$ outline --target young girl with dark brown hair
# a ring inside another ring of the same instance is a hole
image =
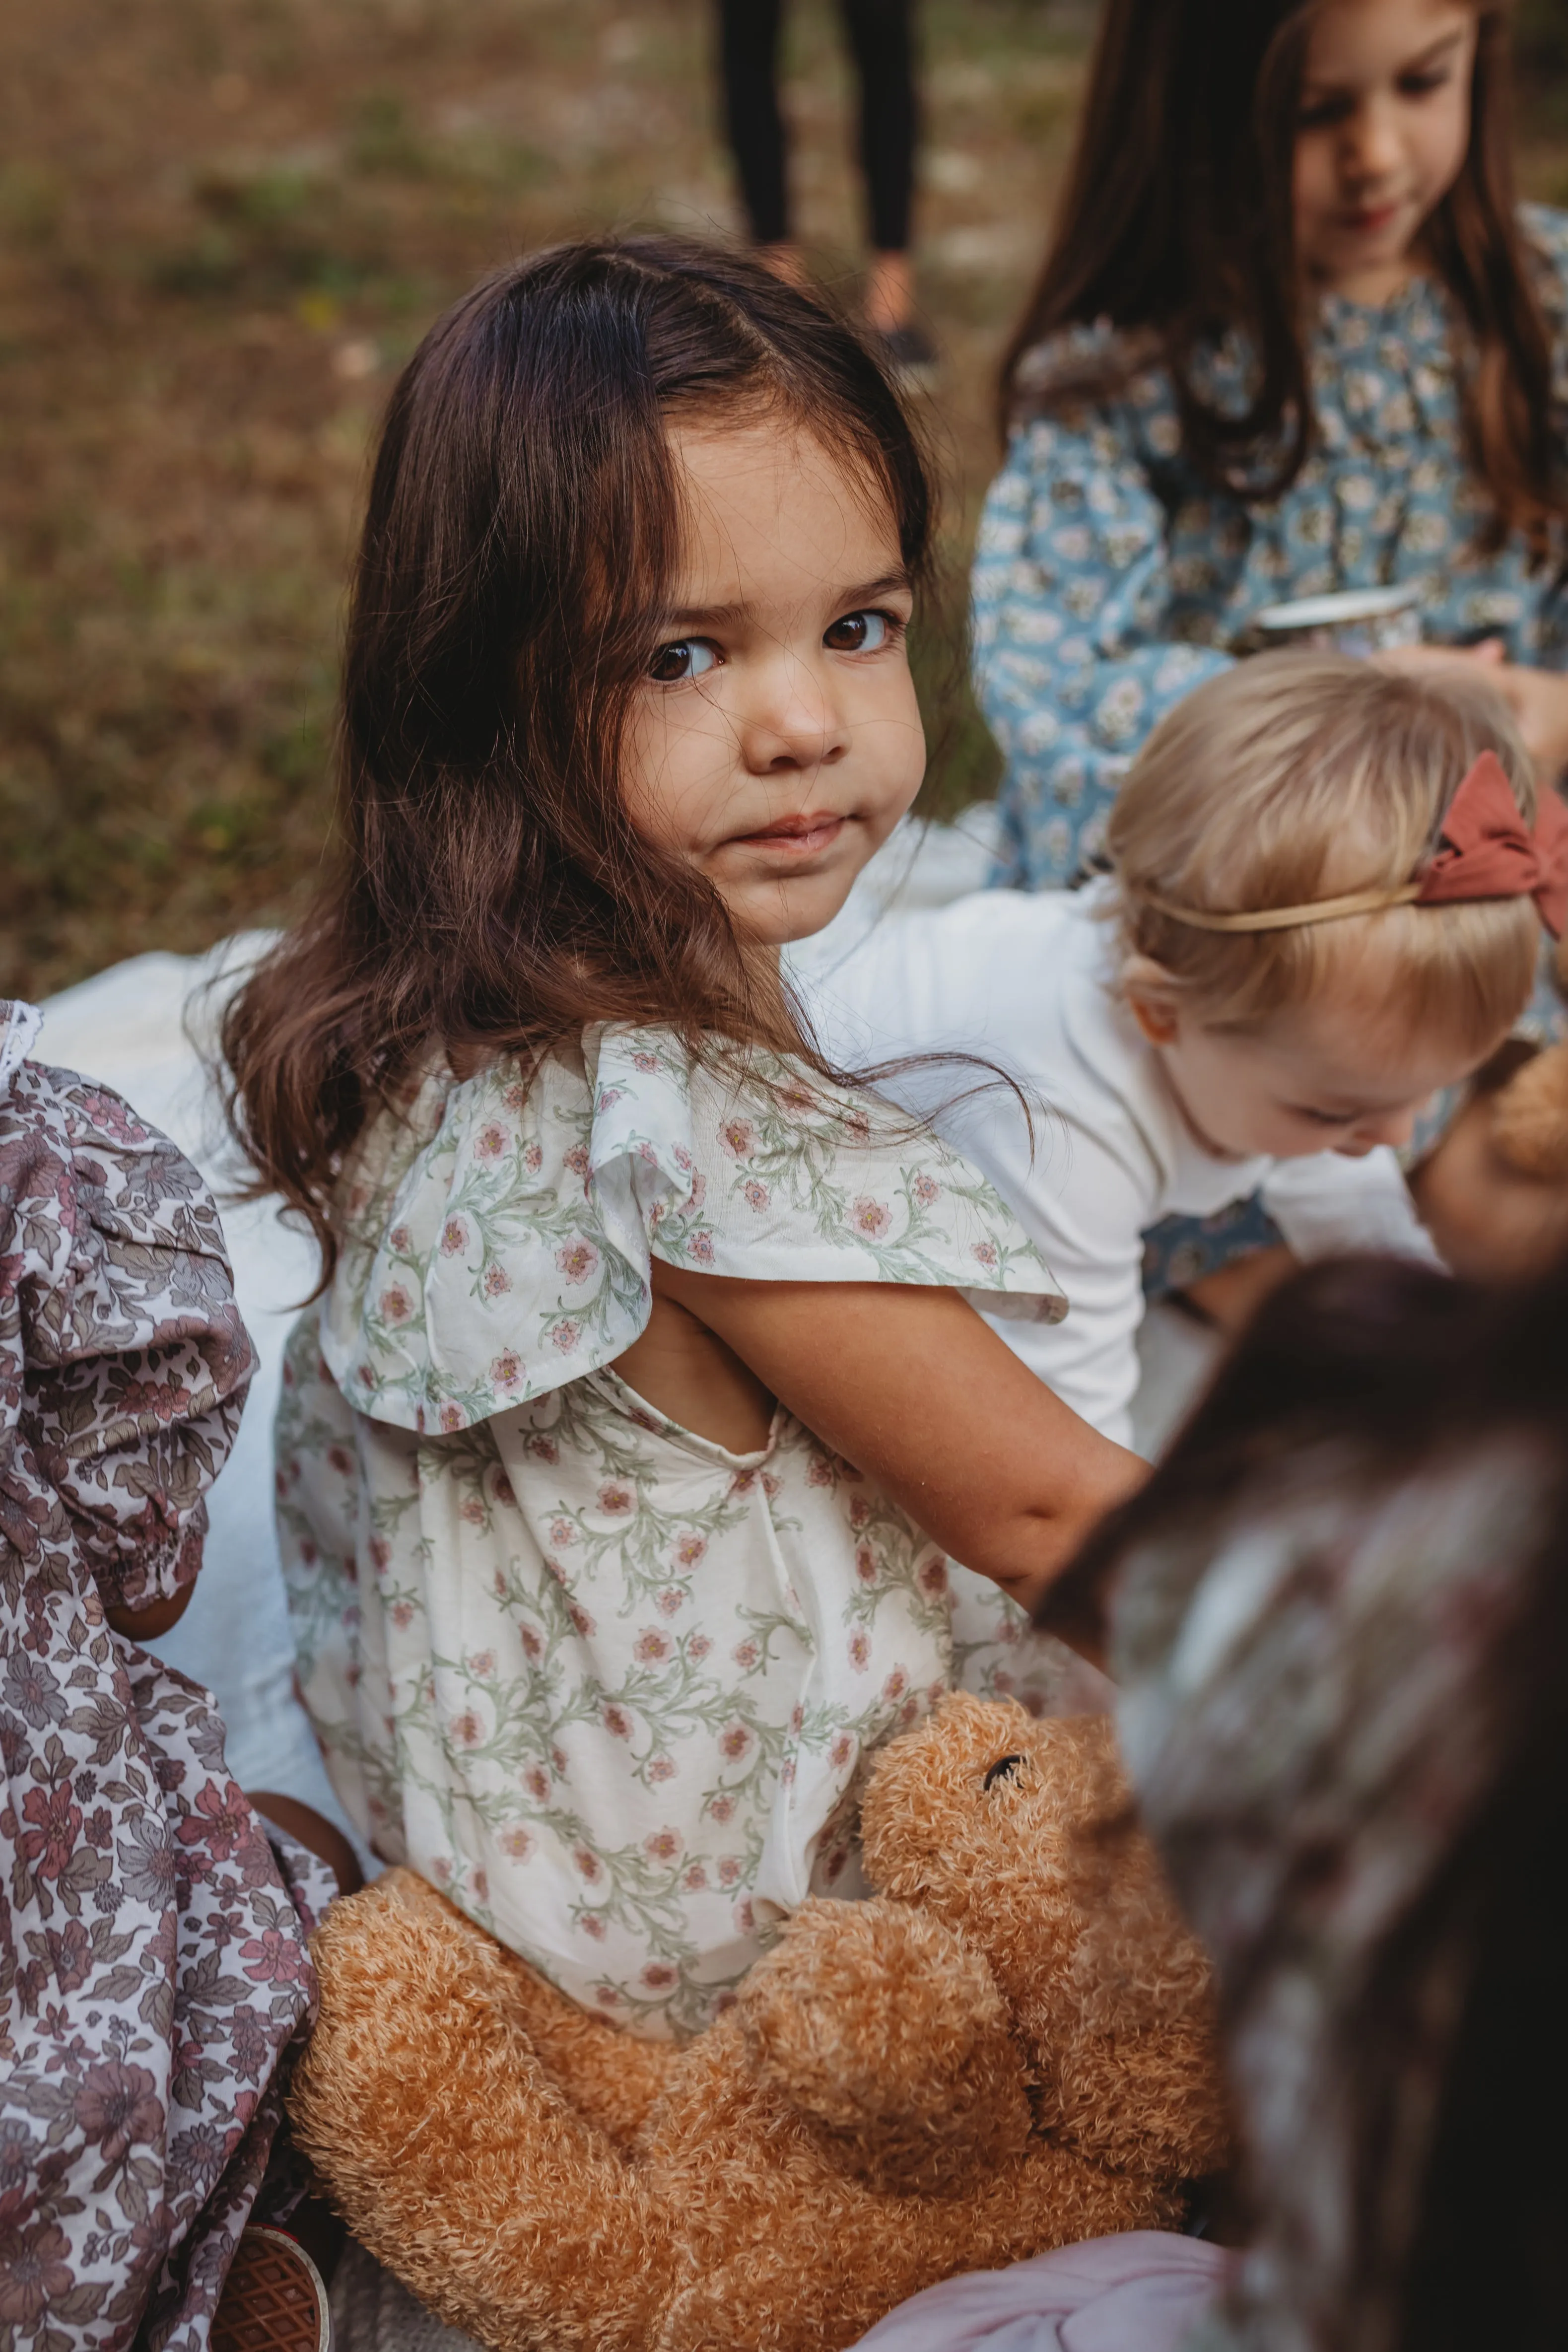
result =
[[[434,326],[394,393],[371,490],[347,647],[339,849],[312,909],[245,988],[225,1032],[238,1123],[259,1173],[308,1217],[324,1249],[324,1295],[296,1337],[280,1440],[281,1517],[306,1695],[345,1804],[382,1855],[407,1861],[573,1996],[647,2035],[699,2027],[756,1955],[767,1921],[818,1886],[852,1885],[856,1787],[866,1754],[953,1681],[1005,1685],[1021,1615],[1137,1465],[1058,1404],[962,1295],[1058,1314],[1052,1276],[978,1172],[823,1063],[791,1011],[778,950],[826,922],[917,790],[925,752],[904,639],[927,562],[933,500],[921,454],[877,364],[821,306],[755,264],[665,240],[561,247],[495,276]]]

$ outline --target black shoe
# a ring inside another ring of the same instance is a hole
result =
[[[928,391],[934,386],[940,363],[939,351],[922,327],[913,320],[890,331],[872,330],[871,341],[900,392]]]

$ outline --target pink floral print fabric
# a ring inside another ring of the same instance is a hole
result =
[[[0,2347],[119,2352],[141,2334],[150,2352],[200,2352],[237,2237],[256,2195],[279,2120],[278,2066],[310,2021],[315,1993],[305,1938],[328,1892],[324,1873],[291,1848],[287,1881],[262,1827],[225,1769],[223,1727],[208,1694],[109,1627],[104,1609],[171,1597],[198,1573],[208,1487],[231,1448],[252,1366],[213,1202],[193,1168],[114,1093],[26,1059],[38,1023],[31,1009],[0,1003]]]
[[[647,1323],[651,1257],[768,1279],[923,1282],[979,1290],[1054,1316],[1062,1307],[1049,1272],[998,1195],[966,1160],[878,1104],[779,1064],[725,1080],[699,1069],[664,1032],[605,1031],[525,1080],[508,1065],[461,1084],[430,1079],[410,1112],[381,1120],[344,1179],[351,1236],[320,1314],[305,1318],[290,1351],[279,1424],[279,1525],[306,1698],[343,1802],[379,1853],[409,1863],[579,2001],[647,2036],[695,2032],[727,2003],[777,1920],[813,1891],[855,1891],[858,1788],[873,1750],[951,1685],[1050,1693],[1061,1655],[1030,1656],[1020,1612],[997,1588],[952,1563],[877,1486],[780,1410],[764,1449],[737,1456],[652,1410],[611,1368]]]
[[[752,1279],[887,1281],[962,1287],[982,1297],[988,1311],[1059,1319],[1068,1309],[1041,1258],[986,1179],[947,1146],[868,1096],[831,1086],[770,1055],[727,1073],[702,1067],[669,1032],[601,1026],[585,1034],[581,1055],[554,1055],[529,1076],[504,1061],[461,1083],[433,1071],[407,1106],[371,1123],[344,1183],[344,1250],[322,1319],[322,1348],[334,1378],[357,1410],[392,1426],[451,1434],[613,1361],[647,1325],[649,1259]]]

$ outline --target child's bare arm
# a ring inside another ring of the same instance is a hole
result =
[[[1088,1529],[1146,1476],[1146,1465],[1082,1420],[1016,1358],[956,1291],[891,1285],[756,1283],[695,1274],[654,1262],[654,1289],[707,1326],[816,1435],[879,1482],[944,1549],[1031,1608],[1071,1558]]]
[[[104,1614],[112,1629],[134,1642],[158,1638],[172,1630],[183,1617],[194,1593],[193,1582],[167,1598],[158,1597],[136,1606],[106,1604]]]

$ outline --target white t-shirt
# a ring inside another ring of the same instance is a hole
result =
[[[1020,1082],[1030,1101],[1035,1135],[1012,1093],[950,1063],[884,1079],[882,1090],[924,1113],[988,1176],[1042,1254],[1071,1308],[1058,1325],[996,1323],[999,1335],[1075,1411],[1113,1438],[1127,1444],[1138,1373],[1136,1338],[1143,1317],[1142,1234],[1168,1214],[1207,1216],[1259,1191],[1293,1252],[1305,1260],[1355,1249],[1385,1250],[1438,1263],[1391,1150],[1380,1147],[1357,1159],[1326,1151],[1293,1160],[1218,1158],[1197,1142],[1168,1087],[1161,1058],[1113,991],[1117,934],[1107,915],[1113,885],[1100,881],[1076,892],[980,891],[936,910],[884,920],[838,961],[799,959],[795,982],[828,1052],[859,1067],[910,1053],[964,1052],[988,1056]]]

